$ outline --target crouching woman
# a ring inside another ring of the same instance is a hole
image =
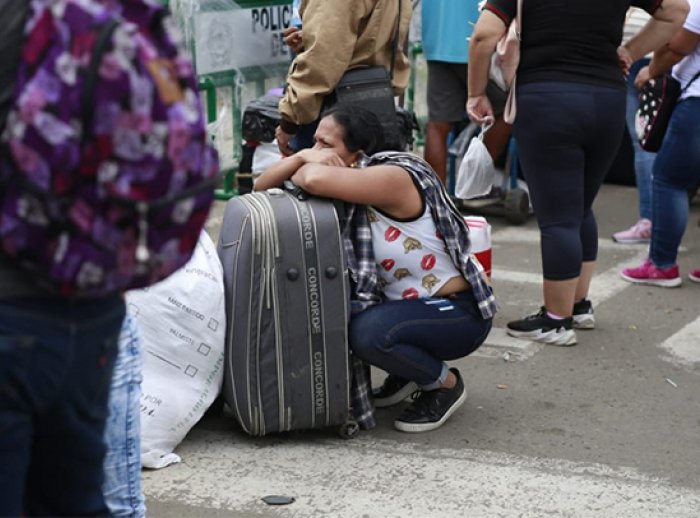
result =
[[[256,191],[278,186],[288,179],[311,194],[349,202],[349,222],[343,234],[352,283],[354,313],[349,327],[350,347],[355,356],[388,372],[383,385],[373,393],[375,406],[384,407],[399,403],[414,393],[419,393],[394,422],[396,429],[406,432],[423,432],[439,428],[467,398],[461,373],[444,362],[468,356],[483,343],[490,329],[497,306],[493,293],[483,276],[483,268],[469,253],[469,231],[462,217],[452,203],[435,173],[425,161],[408,153],[388,151],[376,152],[382,148],[381,126],[375,115],[364,110],[339,105],[324,113],[316,132],[314,147],[286,158],[265,172],[255,184]]]

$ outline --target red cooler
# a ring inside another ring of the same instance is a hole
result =
[[[473,253],[482,265],[487,276],[491,278],[492,261],[491,226],[484,217],[478,216],[466,216],[465,219],[470,231],[469,235],[471,246],[471,253]]]

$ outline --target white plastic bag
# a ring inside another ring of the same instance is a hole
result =
[[[253,177],[257,179],[264,171],[284,158],[280,153],[277,141],[275,140],[270,143],[264,142],[260,143],[254,150],[252,166],[252,171]]]
[[[494,181],[495,169],[493,161],[488,151],[483,142],[484,135],[491,125],[489,124],[483,128],[479,136],[471,139],[469,146],[461,162],[457,172],[455,191],[455,196],[460,199],[469,199],[487,195],[491,190]]]
[[[130,291],[126,296],[130,312],[136,319],[143,339],[144,361],[141,406],[141,454],[143,466],[149,468],[161,468],[181,460],[173,451],[202,416],[220,392],[223,376],[224,347],[226,320],[225,313],[223,271],[215,246],[207,234],[202,232],[192,258],[185,266],[163,281],[146,289]]]

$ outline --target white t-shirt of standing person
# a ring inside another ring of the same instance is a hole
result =
[[[681,87],[684,88],[700,70],[700,43],[693,52],[683,58],[679,63],[675,65],[672,72],[673,76],[681,83]],[[689,0],[690,10],[685,22],[683,28],[695,34],[700,34],[700,0]],[[700,97],[700,79],[698,77],[682,95],[681,99],[692,97]]]

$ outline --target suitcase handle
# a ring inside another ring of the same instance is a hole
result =
[[[309,194],[301,188],[288,179],[283,182],[283,189],[288,192],[300,201],[309,201]],[[347,222],[347,212],[345,204],[342,200],[332,199],[332,201],[339,219],[341,229],[344,229]]]
[[[283,185],[285,190],[294,196],[300,201],[304,201],[308,200],[308,194],[303,189],[296,185],[289,179],[284,181]]]

